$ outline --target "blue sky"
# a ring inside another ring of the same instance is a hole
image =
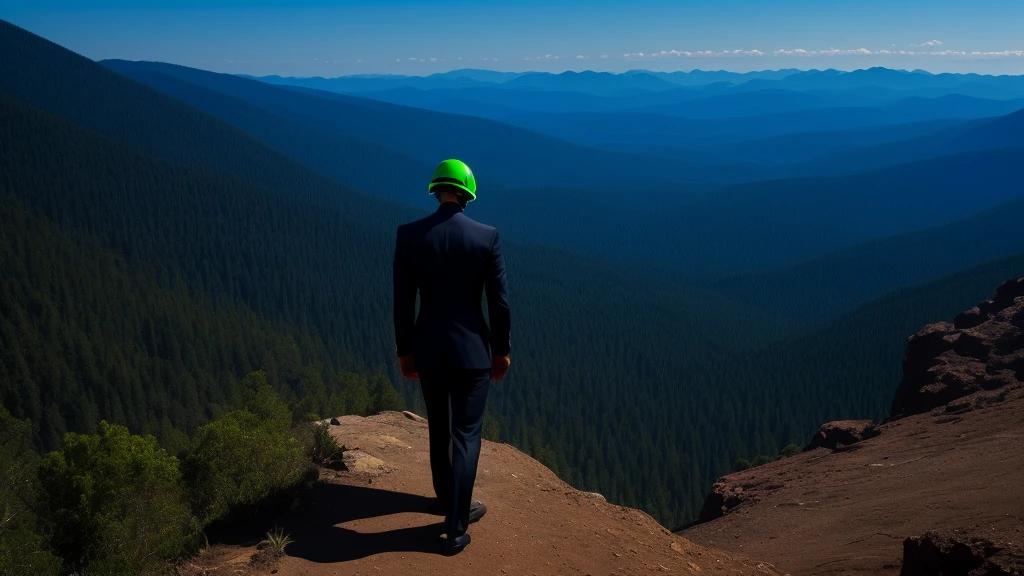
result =
[[[230,73],[333,76],[361,73],[425,74],[467,67],[501,70],[651,70],[821,68],[853,69],[874,66],[941,71],[1024,74],[1024,0],[734,0],[610,2],[606,0],[496,1],[444,1],[352,0],[344,1],[210,0],[204,1],[0,0],[0,17],[94,59],[158,60]]]

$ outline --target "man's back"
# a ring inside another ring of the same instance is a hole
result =
[[[463,212],[464,205],[476,198],[475,176],[464,162],[451,158],[438,164],[427,190],[441,203],[433,215],[398,228],[394,265],[394,323],[399,367],[404,377],[420,381],[427,412],[432,480],[437,498],[437,509],[445,514],[446,551],[451,555],[462,551],[472,541],[467,528],[486,514],[486,505],[471,500],[478,465],[487,394],[491,381],[503,379],[510,365],[510,317],[505,267],[497,230],[469,219]],[[482,291],[487,291],[489,327],[482,314]],[[420,295],[420,310],[416,317],[416,296]]]
[[[460,205],[454,202],[443,202],[434,214],[398,228],[394,266],[396,343],[399,356],[413,355],[418,372],[433,372],[453,370],[485,369],[490,367],[492,355],[508,355],[510,325],[507,287],[499,234],[495,228],[474,221],[465,215]],[[490,326],[485,322],[482,307],[482,292],[487,291]],[[414,320],[416,292],[420,295],[419,315]]]

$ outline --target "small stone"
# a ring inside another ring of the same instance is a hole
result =
[[[407,418],[414,421],[424,423],[428,421],[425,418],[409,411],[403,411],[402,414]]]

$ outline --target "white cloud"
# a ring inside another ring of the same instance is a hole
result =
[[[431,62],[437,62],[437,58],[436,57],[432,57],[428,60]]]
[[[600,56],[601,59],[605,59],[609,58],[609,55],[605,54],[604,54]]]
[[[582,55],[578,55],[577,54],[576,59],[583,60],[589,59],[589,56]]]
[[[852,49],[837,49],[832,48],[825,50],[785,49],[773,51],[774,56],[846,56],[869,55],[874,53],[866,48]]]
[[[694,57],[720,57],[743,56],[763,56],[766,54],[759,50],[736,50],[714,51],[695,51],[663,50],[659,52],[643,53],[645,52],[628,53],[623,55],[624,58],[641,58]]]
[[[984,51],[955,51],[951,50],[935,51],[893,50],[888,49],[872,50],[861,48],[853,50],[840,50],[836,49],[809,51],[801,49],[789,50],[777,50],[772,53],[777,56],[906,56],[979,58],[1020,57],[1024,56],[1024,50]]]
[[[845,49],[831,48],[827,49],[811,50],[800,48],[775,50],[769,53],[758,50],[729,50],[715,51],[711,50],[697,51],[663,50],[656,52],[639,52],[622,54],[621,58],[630,59],[678,58],[719,58],[742,57],[832,57],[863,56],[895,56],[973,58],[1001,58],[1024,57],[1024,50],[983,51],[925,50],[904,50],[895,48],[889,49],[872,50],[867,48]]]
[[[933,47],[942,45],[942,42],[938,40],[932,40],[917,44],[912,44],[909,46],[918,47]]]
[[[1007,57],[1024,57],[1024,50],[1006,50],[1002,51],[974,51],[970,52],[964,51],[953,51],[931,52],[920,53],[925,55],[946,56],[956,56],[969,58],[976,57],[982,58]]]

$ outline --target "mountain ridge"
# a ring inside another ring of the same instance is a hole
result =
[[[907,286],[922,283],[981,263],[1024,251],[1024,230],[1019,226],[1024,219],[1024,198],[1017,198],[975,216],[933,228],[879,239],[845,248],[784,269],[728,279],[717,283],[717,290],[748,304],[763,306],[770,300],[773,309],[812,323],[827,320],[852,309],[876,296]]]

